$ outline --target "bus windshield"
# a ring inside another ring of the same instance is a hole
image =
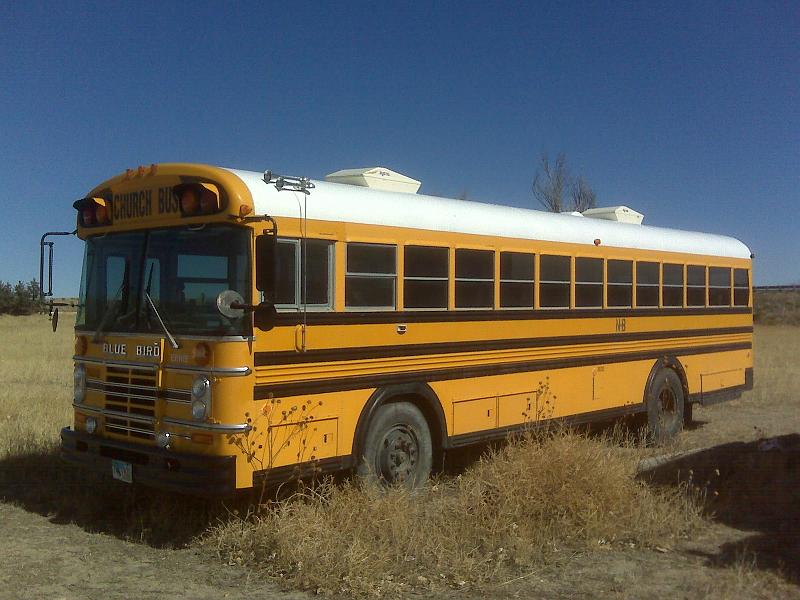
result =
[[[231,290],[238,292],[249,303],[251,295],[250,232],[245,229],[221,225],[120,233],[90,238],[86,242],[76,328],[86,332],[164,333],[158,316],[173,335],[250,335],[251,325],[248,316],[233,318],[224,317],[217,309],[216,301],[220,291]],[[153,307],[147,299],[149,294]]]

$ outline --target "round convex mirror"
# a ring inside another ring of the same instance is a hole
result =
[[[229,318],[241,318],[244,314],[244,309],[231,307],[232,304],[244,304],[244,299],[239,293],[233,290],[225,290],[218,295],[217,302],[217,308],[222,315]]]

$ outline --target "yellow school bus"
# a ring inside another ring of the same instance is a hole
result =
[[[751,263],[749,248],[733,238],[640,225],[627,208],[581,214],[556,214],[417,194],[418,182],[383,168],[338,172],[321,181],[193,164],[158,164],[131,170],[102,183],[77,202],[77,235],[86,242],[74,351],[74,424],[61,430],[63,456],[73,463],[100,470],[117,479],[192,494],[222,495],[295,476],[346,470],[389,483],[422,484],[447,451],[555,420],[580,423],[644,412],[655,438],[675,436],[695,405],[730,399],[753,386]]]

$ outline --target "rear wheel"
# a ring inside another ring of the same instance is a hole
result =
[[[413,404],[406,402],[398,402],[383,405],[378,410],[370,423],[363,449],[357,468],[357,473],[363,480],[384,485],[399,485],[409,488],[422,486],[427,480],[430,474],[432,465],[432,442],[428,424],[420,410]]]
[[[676,372],[668,368],[664,368],[659,371],[653,379],[647,397],[647,405],[648,423],[651,439],[658,444],[663,443],[675,437],[682,428],[684,423],[685,397],[682,382]]]

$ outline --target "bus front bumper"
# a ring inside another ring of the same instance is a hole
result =
[[[61,429],[61,456],[68,462],[112,476],[112,463],[129,465],[133,482],[169,491],[198,496],[231,496],[235,491],[235,456],[209,456],[178,454],[164,449],[103,438],[75,431],[69,427]]]

